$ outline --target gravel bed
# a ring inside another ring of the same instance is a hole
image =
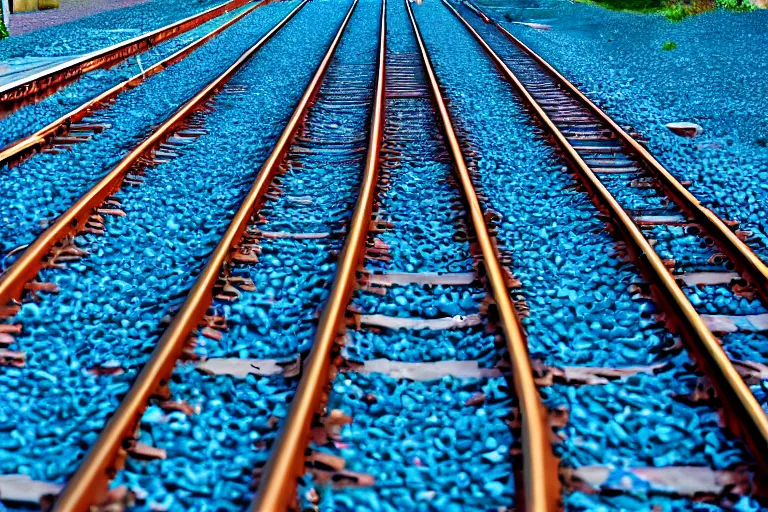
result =
[[[6,199],[6,207],[0,215],[0,256],[16,247],[29,243],[42,232],[49,222],[63,212],[115,165],[173,111],[198,92],[200,88],[222,72],[284,16],[296,2],[275,4],[256,12],[204,46],[182,62],[151,78],[135,89],[122,94],[110,109],[95,113],[96,122],[110,124],[111,128],[95,136],[91,141],[73,145],[70,152],[37,154],[17,167],[0,171],[0,191]],[[263,60],[263,56],[257,56],[256,61]]]
[[[760,362],[765,363],[765,347],[768,342],[767,334],[763,332],[748,333],[746,332],[736,332],[734,333],[725,333],[718,336],[730,357],[736,360]]]
[[[354,422],[343,429],[341,435],[342,449],[331,450],[347,459],[347,470],[371,474],[375,479],[374,487],[348,488],[339,493],[321,489],[319,509],[343,511],[429,511],[484,511],[515,505],[513,469],[509,452],[515,441],[505,420],[509,418],[513,400],[504,379],[460,380],[449,377],[425,383],[394,379],[380,374],[366,376],[351,373],[339,375],[333,383],[329,407],[341,410],[354,418]],[[465,405],[478,392],[485,392],[489,399],[482,405]]]
[[[218,304],[227,319],[229,329],[221,344],[201,349],[201,354],[210,357],[226,357],[292,359],[299,353],[308,351],[314,338],[314,329],[318,312],[329,291],[335,269],[336,255],[341,247],[341,239],[330,241],[302,240],[271,240],[263,245],[261,258],[258,264],[240,268],[238,274],[252,280],[259,293],[246,293],[237,301],[231,304]]]
[[[295,358],[298,353],[308,353],[314,338],[317,316],[330,290],[345,229],[355,203],[364,165],[370,107],[374,91],[376,39],[369,36],[376,31],[377,10],[373,2],[366,0],[358,5],[314,106],[310,111],[299,141],[289,150],[288,161],[296,162],[281,179],[282,194],[265,204],[260,213],[264,217],[259,227],[266,232],[313,233],[342,233],[325,238],[298,240],[284,238],[262,239],[262,255],[258,264],[238,267],[238,275],[251,279],[259,293],[246,293],[226,311],[230,332],[224,336],[224,343],[242,357]],[[353,83],[360,88],[352,95],[356,103],[350,104],[338,95],[343,83]],[[211,352],[211,356],[219,356],[220,352]],[[358,150],[351,158],[348,152]]]
[[[723,264],[717,265],[710,263],[710,259],[717,251],[716,247],[707,246],[703,238],[685,233],[682,227],[657,225],[644,230],[644,233],[648,239],[657,241],[654,249],[662,259],[675,261],[674,271],[679,272],[692,272],[705,270],[714,271],[724,271],[733,270],[733,264],[729,261]]]
[[[650,494],[646,492],[639,492],[634,495],[624,494],[616,496],[606,495],[591,495],[580,492],[574,492],[566,496],[566,507],[569,512],[610,512],[617,511],[652,510],[662,512],[719,512],[723,510],[750,511],[763,510],[758,503],[747,497],[737,497],[736,503],[722,505],[711,503],[706,503],[691,499],[677,499]]]
[[[189,367],[178,367],[171,383],[175,399],[183,400],[196,409],[195,414],[187,415],[181,412],[165,413],[154,405],[146,411],[142,419],[141,442],[167,449],[167,459],[148,462],[129,459],[126,469],[118,474],[113,486],[126,485],[137,494],[136,506],[128,508],[135,512],[166,510],[171,511],[194,510],[205,511],[240,511],[246,509],[252,495],[253,469],[266,463],[269,450],[277,435],[278,423],[270,418],[284,419],[296,385],[295,381],[272,377],[256,377],[206,376]]]
[[[389,137],[384,142],[396,155],[389,171],[391,184],[382,196],[380,215],[394,225],[379,237],[389,248],[390,260],[379,265],[371,263],[371,268],[384,267],[390,271],[419,272],[473,272],[468,242],[456,239],[457,219],[466,219],[456,184],[451,177],[452,169],[443,145],[430,100],[426,98],[390,98],[387,104]],[[414,36],[410,34],[399,34],[393,27],[389,50],[393,54],[414,53],[416,48],[401,39]]]
[[[706,466],[718,469],[726,469],[742,462],[748,458],[741,443],[719,426],[718,412],[707,406],[692,406],[675,399],[674,395],[688,396],[694,389],[698,378],[682,366],[689,364],[680,356],[680,369],[656,375],[640,374],[604,385],[579,387],[555,385],[544,390],[545,403],[551,407],[567,406],[570,416],[568,424],[561,432],[567,440],[556,448],[564,466],[605,465],[639,467],[648,466],[657,467],[683,465]]]
[[[686,286],[683,289],[691,302],[700,314],[721,315],[752,315],[765,314],[766,310],[757,298],[751,299],[739,296],[734,293],[726,286],[716,286],[694,287]],[[758,361],[766,358],[761,357]]]
[[[486,295],[483,289],[464,286],[449,286],[437,285],[435,286],[393,286],[388,288],[385,296],[372,293],[360,293],[356,298],[355,305],[360,307],[362,313],[368,315],[378,314],[396,317],[403,317],[438,318],[479,314],[480,303]]]
[[[31,134],[117,84],[128,79],[176,52],[209,32],[222,25],[249,7],[247,6],[230,13],[225,14],[175,38],[161,43],[140,54],[127,59],[110,68],[93,70],[50,96],[38,102],[27,105],[0,120],[0,148]],[[279,12],[280,7],[271,9]]]
[[[615,468],[630,467],[703,466],[727,470],[750,459],[741,442],[721,428],[717,412],[706,406],[690,406],[673,395],[688,396],[696,386],[696,377],[689,372],[676,371],[655,376],[642,374],[630,377],[625,382],[614,382],[601,386],[570,387],[557,385],[543,389],[546,404],[551,407],[567,407],[570,415],[568,425],[558,433],[566,439],[555,446],[557,455],[562,457],[562,466],[607,465]],[[654,505],[665,511],[700,510],[735,510],[752,511],[763,510],[757,503],[747,497],[737,498],[738,506],[733,508],[725,504],[701,504],[686,500],[652,493],[638,485],[633,493],[590,495],[579,493],[566,494],[566,509],[570,511],[595,510],[645,510]]]
[[[226,88],[214,99],[214,111],[204,116],[207,133],[180,150],[180,156],[148,169],[142,186],[124,188],[117,195],[127,216],[106,218],[106,235],[79,237],[78,244],[91,254],[66,269],[43,271],[43,279],[60,285],[61,293],[45,297],[41,304],[26,303],[15,319],[25,327],[15,346],[29,354],[26,368],[6,370],[0,378],[0,388],[7,395],[0,410],[5,418],[13,417],[17,431],[24,433],[24,442],[2,448],[0,459],[3,473],[25,473],[36,479],[63,482],[90,445],[152,349],[161,331],[162,317],[181,302],[218,241],[297,102],[338,25],[341,14],[327,16],[329,1],[313,2],[288,25],[255,60],[234,77],[231,88]],[[95,377],[87,368],[117,364],[128,371],[121,377]],[[280,50],[287,45],[297,51],[288,59]],[[66,429],[67,435],[51,435],[58,429]],[[200,170],[205,170],[210,179],[200,178]],[[321,26],[315,18],[326,16]],[[287,79],[293,86],[281,86]]]

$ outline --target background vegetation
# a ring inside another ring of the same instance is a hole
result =
[[[8,31],[3,22],[2,2],[0,2],[0,39],[2,39],[9,36],[9,35]]]
[[[680,21],[687,16],[720,8],[735,11],[749,11],[756,8],[747,0],[579,0],[585,3],[596,4],[614,10],[628,11],[646,13],[660,13],[673,21]]]

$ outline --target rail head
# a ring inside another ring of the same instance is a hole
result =
[[[255,0],[231,0],[221,5],[216,6],[168,25],[110,46],[67,61],[29,76],[8,83],[0,86],[0,111],[8,111],[12,109],[12,104],[63,82],[71,80],[94,69],[105,67],[177,35],[188,31],[208,21],[240,7]]]
[[[125,457],[125,441],[133,438],[141,416],[149,400],[168,380],[189,333],[197,326],[212,300],[212,285],[207,289],[200,279],[206,278],[215,282],[221,265],[210,261],[204,270],[205,274],[199,277],[183,306],[161,338],[147,363],[96,441],[57,499],[53,510],[64,512],[85,512],[104,498],[111,480]],[[118,167],[127,166],[126,160],[135,161],[150,147],[173,131],[174,127],[198,108],[239,70],[261,48],[310,1],[304,0],[238,59],[235,63],[188,102],[156,130],[154,134],[128,156]],[[246,223],[248,218],[242,207],[233,222]],[[219,257],[228,253],[231,242],[222,250],[223,240],[217,248],[215,255]],[[234,230],[230,225],[228,242],[235,239],[234,231],[242,235],[242,230]],[[2,280],[0,284],[0,291],[11,289]]]
[[[524,467],[524,509],[528,512],[553,512],[561,509],[561,487],[558,475],[558,463],[552,451],[548,415],[542,403],[534,378],[524,331],[518,315],[512,302],[496,249],[486,224],[483,209],[478,198],[447,108],[409,0],[405,0],[413,31],[417,41],[433,100],[436,105],[462,193],[467,204],[468,210],[486,269],[488,281],[498,312],[510,357],[516,394],[518,398],[522,423],[522,443]]]
[[[515,74],[462,15],[446,0],[442,1],[468,30],[500,71],[513,86],[526,106],[530,108],[546,130],[550,133],[568,161],[588,188],[595,203],[607,212],[628,246],[633,260],[653,285],[652,290],[655,296],[678,323],[680,333],[688,350],[704,372],[711,380],[722,403],[727,425],[735,434],[743,440],[754,456],[761,474],[768,475],[768,419],[757,401],[734,367],[718,340],[708,328],[660,258],[631,217],[616,200],[557,127]]]
[[[491,18],[476,5],[468,0],[464,0],[466,5],[484,21],[491,24],[516,46],[529,56],[563,87],[574,96],[596,116],[610,127],[654,176],[658,178],[664,189],[680,208],[689,213],[695,221],[701,224],[707,232],[717,240],[718,244],[750,282],[754,284],[763,303],[768,307],[768,267],[714,212],[702,205],[696,197],[640,143],[555,68],[500,24]]]
[[[363,255],[377,189],[384,120],[385,97],[386,35],[386,0],[382,0],[376,83],[376,91],[373,104],[366,161],[358,198],[343,247],[338,259],[336,274],[329,297],[322,311],[311,351],[302,368],[302,375],[288,414],[272,449],[272,453],[261,477],[259,488],[249,510],[255,512],[286,510],[295,501],[297,480],[305,471],[305,451],[309,441],[311,424],[320,404],[322,394],[329,380],[330,359],[333,346],[342,327],[346,309],[354,288],[357,268]]]

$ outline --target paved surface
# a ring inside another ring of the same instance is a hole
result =
[[[61,0],[61,6],[57,9],[46,10],[27,13],[10,14],[10,22],[9,31],[12,36],[27,33],[41,28],[59,25],[102,12],[128,7],[148,2],[150,0]]]

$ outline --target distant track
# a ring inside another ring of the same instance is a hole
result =
[[[77,124],[97,110],[106,107],[115,98],[124,92],[138,86],[147,79],[164,71],[169,67],[181,61],[197,49],[239,21],[259,7],[265,5],[271,0],[262,0],[227,22],[209,32],[178,51],[137,74],[85,102],[71,111],[58,118],[36,132],[12,143],[0,150],[0,166],[7,164],[12,165],[35,151],[39,151],[53,142],[57,139],[66,143],[92,133],[101,128],[86,124]],[[76,137],[64,137],[71,132],[76,132]]]
[[[0,86],[0,113],[14,111],[24,100],[41,99],[52,94],[63,85],[92,70],[107,67],[145,50],[164,41],[182,34],[226,13],[239,8],[255,0],[232,0],[226,3],[152,31],[111,46],[62,63],[34,74]]]

